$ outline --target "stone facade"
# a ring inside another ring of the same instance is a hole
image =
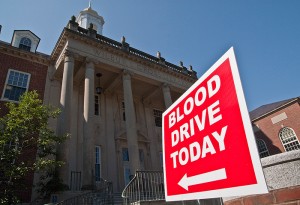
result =
[[[59,147],[59,158],[67,162],[60,171],[60,175],[72,191],[78,184],[84,189],[90,189],[97,181],[97,176],[113,182],[114,192],[121,192],[136,170],[162,170],[161,113],[175,100],[197,80],[196,73],[184,67],[176,66],[160,58],[149,55],[131,47],[125,42],[120,43],[94,33],[89,29],[78,27],[77,23],[71,21],[63,31],[51,56],[52,64],[48,73],[46,84],[45,103],[60,107],[62,111],[61,118],[51,124],[58,134],[70,133],[72,137]],[[102,93],[96,93],[97,87],[101,87]],[[81,180],[75,179],[75,174],[81,175]]]

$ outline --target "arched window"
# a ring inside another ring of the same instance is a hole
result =
[[[19,47],[21,49],[25,50],[30,51],[31,47],[31,40],[29,38],[25,37],[23,37],[20,42]]]
[[[300,146],[299,141],[296,135],[296,134],[293,129],[288,127],[285,127],[281,129],[279,133],[279,137],[284,147],[285,151],[297,150],[300,149]]]
[[[257,144],[260,157],[261,158],[266,157],[270,155],[267,147],[265,143],[262,139],[258,139],[256,140]]]

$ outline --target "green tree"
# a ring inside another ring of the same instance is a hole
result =
[[[48,120],[51,118],[55,118],[59,115],[60,111],[49,106],[43,105],[42,101],[39,99],[36,91],[31,91],[23,94],[20,98],[19,103],[6,103],[9,111],[4,117],[0,118],[0,200],[0,204],[14,204],[18,203],[18,192],[30,187],[24,187],[24,179],[30,172],[37,171],[41,174],[41,179],[39,183],[41,194],[45,196],[49,195],[51,191],[65,188],[62,184],[55,170],[64,163],[56,160],[56,145],[63,142],[67,136],[56,136],[54,132],[48,127]],[[25,156],[30,154],[30,152],[34,152],[32,159]]]

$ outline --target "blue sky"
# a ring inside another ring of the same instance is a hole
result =
[[[264,104],[299,96],[300,80],[300,0],[253,0],[249,1],[235,0],[153,0],[149,1],[135,0],[92,0],[92,8],[104,17],[105,23],[103,31],[103,35],[119,41],[123,35],[131,46],[155,56],[157,51],[161,52],[162,56],[171,63],[178,64],[180,60],[187,66],[192,65],[199,77],[232,46],[234,47],[247,104],[250,111]],[[0,0],[0,22],[2,29],[0,40],[10,42],[14,30],[30,30],[42,39],[37,51],[50,54],[62,30],[72,15],[78,16],[79,12],[88,6],[88,0]]]

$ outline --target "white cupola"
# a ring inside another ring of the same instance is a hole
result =
[[[89,28],[91,23],[93,24],[93,29],[97,31],[98,34],[102,35],[103,26],[105,22],[102,16],[99,15],[96,11],[91,8],[91,4],[89,1],[89,7],[84,9],[85,10],[81,11],[76,20],[80,27],[87,29]]]

